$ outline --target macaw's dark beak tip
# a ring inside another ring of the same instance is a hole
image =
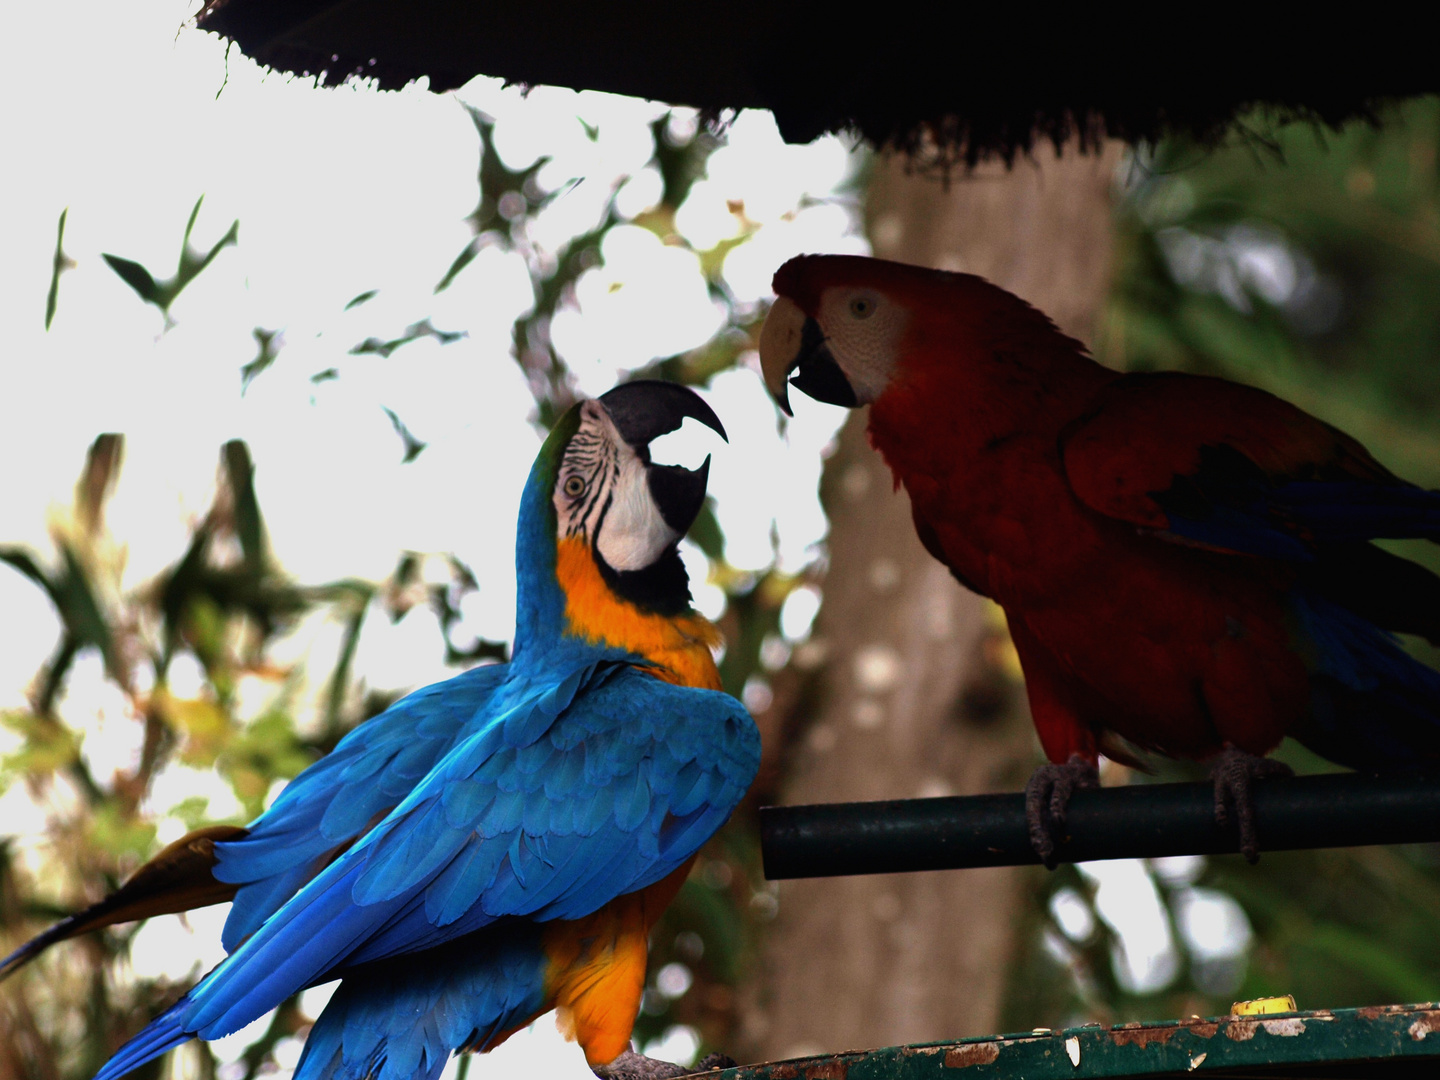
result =
[[[665,521],[677,535],[684,535],[695,521],[705,500],[711,458],[708,454],[703,463],[693,470],[674,465],[650,465],[646,471],[651,494]]]
[[[857,408],[859,403],[854,389],[825,343],[821,341],[804,353],[790,380],[790,385],[818,401],[848,408]]]
[[[682,384],[658,380],[635,380],[613,388],[598,399],[605,407],[620,434],[633,447],[638,449],[647,446],[654,439],[678,429],[687,417],[695,419],[713,430],[728,443],[728,436],[720,420],[711,407],[695,392]]]
[[[788,417],[793,417],[793,411],[788,398],[788,382],[781,386],[779,392],[773,395],[775,402],[784,414]]]

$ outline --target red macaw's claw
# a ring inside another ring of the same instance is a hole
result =
[[[1066,763],[1041,765],[1030,777],[1025,788],[1027,821],[1031,843],[1047,869],[1055,869],[1057,862],[1057,848],[1066,838],[1066,814],[1070,799],[1075,791],[1098,788],[1100,783],[1096,764],[1074,753]]]
[[[1241,852],[1251,865],[1259,861],[1260,843],[1253,802],[1252,786],[1257,781],[1272,777],[1294,775],[1292,768],[1282,762],[1249,754],[1228,744],[1210,767],[1215,787],[1215,816],[1217,824],[1226,827],[1233,825],[1238,828]]]

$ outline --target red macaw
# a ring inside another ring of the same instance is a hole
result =
[[[1124,760],[1137,748],[1175,757],[1216,761],[1216,817],[1239,820],[1242,849],[1253,861],[1258,849],[1249,796],[1251,780],[1285,768],[1264,758],[1288,734],[1331,761],[1365,771],[1412,769],[1440,762],[1440,674],[1406,655],[1391,634],[1402,631],[1440,642],[1440,577],[1369,543],[1372,538],[1440,537],[1440,496],[1393,476],[1351,437],[1266,392],[1216,378],[1177,373],[1123,374],[1106,369],[1034,307],[980,278],[853,256],[801,256],[774,275],[775,302],[761,333],[762,368],[769,390],[788,413],[787,382],[821,401],[870,409],[869,437],[910,495],[918,537],[963,584],[1002,605],[1022,664],[1034,722],[1049,764],[1026,785],[1032,841],[1048,865],[1072,790],[1096,784],[1099,752]]]

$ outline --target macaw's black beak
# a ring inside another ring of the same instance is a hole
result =
[[[657,465],[650,461],[649,444],[654,439],[678,429],[687,417],[693,418],[715,431],[728,442],[728,437],[719,418],[705,401],[690,389],[680,384],[656,380],[637,380],[616,387],[599,398],[620,434],[646,464],[649,490],[666,524],[680,536],[687,532],[701,509],[705,498],[710,460],[708,456],[699,468],[692,470],[676,465]]]
[[[848,408],[857,408],[858,401],[853,388],[828,348],[817,322],[811,317],[804,325],[800,356],[789,383],[815,400]]]
[[[788,398],[788,388],[792,385],[817,400],[846,407],[856,407],[858,403],[855,393],[827,346],[823,332],[815,318],[806,315],[798,305],[787,297],[780,296],[773,305],[762,328],[759,345],[762,373],[767,386],[780,408],[788,415],[793,415]]]
[[[619,432],[631,447],[648,458],[649,443],[660,436],[677,430],[686,418],[693,418],[715,431],[728,442],[728,437],[718,417],[706,402],[693,391],[681,384],[657,380],[636,380],[616,387],[599,398]]]
[[[695,471],[676,465],[647,464],[647,479],[651,495],[667,525],[677,534],[683,536],[694,522],[704,502],[707,487],[710,459],[709,455]]]

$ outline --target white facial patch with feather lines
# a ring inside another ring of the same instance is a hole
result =
[[[679,536],[665,521],[650,491],[645,465],[629,447],[622,444],[618,474],[615,479],[611,501],[601,523],[599,536],[595,546],[606,563],[616,571],[639,570],[651,565]]]
[[[580,428],[571,440],[563,458],[553,498],[561,536],[578,536],[588,540],[608,566],[617,571],[634,571],[650,566],[680,536],[667,524],[649,489],[646,464],[621,436],[601,403],[593,401],[584,404]]]
[[[569,442],[562,460],[552,500],[557,513],[560,536],[593,539],[605,510],[615,474],[619,471],[618,447],[633,454],[619,436],[601,405],[594,401],[583,404],[579,429]]]

